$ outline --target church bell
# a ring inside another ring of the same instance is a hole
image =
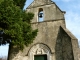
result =
[[[42,18],[43,17],[43,13],[39,13],[39,17]]]

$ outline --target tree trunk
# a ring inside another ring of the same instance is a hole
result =
[[[14,47],[11,43],[9,46],[8,55],[8,59],[6,60],[12,60],[16,55],[19,51],[19,48],[15,46]]]

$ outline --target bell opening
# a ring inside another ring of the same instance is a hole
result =
[[[39,20],[37,21],[42,22],[44,18],[43,9],[41,8],[39,9],[38,18]]]

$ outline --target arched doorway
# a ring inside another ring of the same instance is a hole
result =
[[[47,45],[40,43],[41,44],[37,44],[33,45],[29,51],[28,56],[29,56],[29,60],[51,60],[50,55],[51,57],[51,51],[49,47]]]

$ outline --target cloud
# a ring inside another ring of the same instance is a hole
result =
[[[80,14],[70,11],[67,11],[67,14],[65,16],[67,28],[78,38],[78,41],[80,41],[80,27],[79,29],[80,25],[80,16],[79,18]]]
[[[58,3],[57,4],[61,10],[66,11],[65,17],[66,23],[67,28],[71,31],[69,32],[72,32],[73,35],[76,35],[74,36],[78,38],[79,45],[80,43],[80,0],[52,0],[56,2],[54,3]]]
[[[75,1],[77,0],[66,3],[66,8],[70,9],[68,10],[76,11],[80,11],[80,1],[79,0]]]

